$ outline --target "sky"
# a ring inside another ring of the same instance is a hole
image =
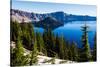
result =
[[[40,2],[26,1],[22,1],[12,0],[12,6],[11,4],[12,9],[16,9],[25,11],[30,12],[39,13],[43,14],[44,13],[49,13],[53,12],[62,11],[68,14],[81,15],[87,15],[92,16],[96,16],[96,11],[97,13],[96,9],[97,9],[95,5],[85,5],[73,4],[69,4],[65,3],[67,4],[61,3],[52,3]]]

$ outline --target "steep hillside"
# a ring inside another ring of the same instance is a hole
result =
[[[68,14],[61,11],[49,13],[41,14],[30,12],[23,11],[19,10],[11,9],[11,17],[13,21],[17,20],[17,21],[21,22],[25,21],[23,22],[37,22],[42,20],[48,17],[52,17],[59,21],[60,22],[64,23],[63,24],[68,22],[71,21],[91,21],[96,20],[96,17],[89,16],[77,15]]]

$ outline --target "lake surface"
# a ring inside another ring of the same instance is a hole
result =
[[[88,37],[89,41],[90,48],[93,48],[94,41],[94,37],[96,32],[96,21],[74,21],[75,22],[71,22],[64,24],[64,26],[59,27],[54,30],[53,31],[56,36],[57,33],[59,37],[60,36],[63,35],[65,39],[71,41],[69,42],[75,41],[76,42],[78,47],[81,47],[81,38],[82,34],[81,27],[85,25],[83,24],[86,22],[89,27]],[[36,27],[34,28],[35,32],[41,32],[41,35],[43,33],[44,29],[42,28],[38,28]]]

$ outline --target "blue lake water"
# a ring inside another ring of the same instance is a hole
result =
[[[53,31],[55,35],[58,34],[58,36],[63,35],[65,39],[71,41],[69,42],[75,41],[77,43],[78,47],[81,47],[81,38],[82,34],[81,27],[84,26],[84,22],[86,22],[89,27],[88,37],[89,41],[90,48],[93,48],[94,41],[94,37],[96,32],[96,21],[73,21],[75,22],[71,22],[64,24],[64,26],[59,27],[54,30]],[[38,28],[36,27],[34,28],[35,32],[39,32],[43,33],[44,29],[42,28]]]

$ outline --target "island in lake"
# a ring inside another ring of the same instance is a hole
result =
[[[86,5],[70,4],[52,3],[37,2],[19,1],[12,0],[12,7],[10,10],[11,21],[10,22],[10,61],[11,61],[10,65],[13,66],[32,66],[46,64],[64,64],[71,63],[90,62],[96,62],[97,60],[97,41],[96,36],[97,38],[96,29],[96,19],[97,21],[96,12],[96,6],[94,5]]]

